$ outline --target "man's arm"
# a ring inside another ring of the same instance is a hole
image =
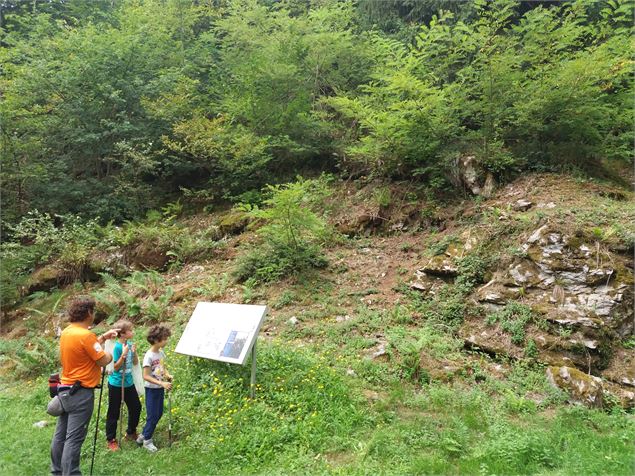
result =
[[[117,336],[120,329],[112,329],[97,337],[97,341],[102,347],[106,340],[113,338]],[[112,360],[112,355],[109,353],[104,351],[104,355],[99,358],[95,361],[96,365],[103,367],[107,366]]]
[[[111,361],[112,360],[112,356],[109,352],[104,352],[104,354],[102,357],[95,361],[96,365],[103,367],[107,366]]]

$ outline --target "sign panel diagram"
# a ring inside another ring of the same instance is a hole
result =
[[[204,302],[199,302],[196,307],[175,349],[177,353],[237,364],[244,364],[249,351],[254,343],[267,311],[267,306]]]

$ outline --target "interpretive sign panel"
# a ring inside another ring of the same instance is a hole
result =
[[[249,351],[254,343],[267,311],[267,306],[204,302],[199,302],[196,307],[175,349],[177,353],[243,365]]]

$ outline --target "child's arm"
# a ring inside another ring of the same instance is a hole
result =
[[[114,362],[113,367],[114,365],[114,370],[117,371],[122,367],[125,362],[129,349],[127,344],[124,344],[122,348],[122,352],[118,359]]]
[[[159,380],[151,376],[151,368],[148,366],[144,367],[143,368],[143,377],[145,381],[158,385],[162,386],[165,390],[170,390],[172,386],[170,382]]]

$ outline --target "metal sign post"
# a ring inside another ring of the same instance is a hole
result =
[[[255,398],[256,375],[256,369],[257,365],[256,356],[256,345],[257,341],[254,341],[251,354],[252,360],[251,378],[250,383],[250,398]]]

